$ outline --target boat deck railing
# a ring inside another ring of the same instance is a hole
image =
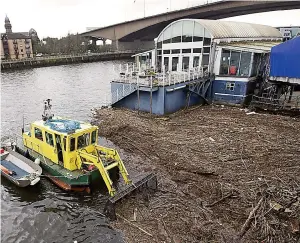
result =
[[[119,65],[119,67],[114,67],[114,71],[120,75],[111,82],[114,82],[131,84],[135,84],[139,86],[143,86],[147,87],[175,85],[175,84],[197,79],[201,79],[208,76],[208,71],[206,67],[199,67],[201,66],[194,67],[188,70],[180,71],[167,71],[163,69],[161,73],[154,70],[149,65],[142,66],[144,65],[137,66],[133,63],[131,64]]]

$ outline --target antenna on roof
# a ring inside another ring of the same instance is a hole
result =
[[[23,113],[22,122],[23,122],[22,125],[22,135],[24,133],[25,129],[25,124],[24,119],[25,121],[24,115]]]
[[[49,120],[47,119],[52,119],[54,115],[55,114],[50,114],[52,113],[51,111],[52,105],[50,103],[51,99],[47,99],[45,100],[44,101],[44,111],[42,116],[42,120],[45,121]]]

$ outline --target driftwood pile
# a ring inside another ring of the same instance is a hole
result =
[[[122,155],[125,163],[131,175],[145,171],[156,171],[159,181],[159,189],[153,194],[146,197],[141,193],[122,201],[117,208],[119,218],[114,224],[115,228],[122,230],[128,242],[274,242],[300,242],[299,226],[300,218],[300,119],[266,114],[246,113],[243,109],[219,106],[207,106],[190,108],[166,117],[158,117],[120,109],[100,109],[94,111],[95,124],[99,126],[100,135],[106,137],[123,150]]]

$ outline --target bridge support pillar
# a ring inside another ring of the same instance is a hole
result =
[[[111,46],[112,44],[113,49],[115,50],[119,50],[119,41],[117,40],[113,40]]]
[[[96,46],[96,43],[97,39],[93,38],[92,39],[92,45]]]

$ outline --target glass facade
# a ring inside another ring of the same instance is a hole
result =
[[[162,70],[164,65],[166,71],[189,71],[189,69],[195,68],[201,66],[201,65],[207,67],[209,64],[211,48],[211,35],[201,24],[194,20],[180,20],[174,22],[167,27],[162,31],[158,37],[157,42],[157,60],[158,70]],[[163,63],[160,61],[163,60]]]
[[[249,52],[242,52],[241,55],[240,64],[239,73],[238,71],[239,76],[249,76],[250,72],[251,56],[252,54]]]
[[[221,61],[220,70],[220,74],[227,75],[228,75],[229,71],[229,67],[230,55],[230,50],[227,50],[223,49],[222,54]]]
[[[220,69],[219,73],[220,75],[241,76],[250,77],[251,59],[252,53],[250,52],[238,51],[232,50],[222,49],[222,54],[220,64]]]
[[[177,69],[179,61],[179,57],[172,57],[172,71],[177,71]]]
[[[169,57],[164,57],[164,61],[163,66],[164,64],[164,70],[167,71],[169,70]]]
[[[194,56],[193,61],[193,67],[198,67],[199,65],[200,57],[198,56]]]
[[[196,20],[188,19],[182,19],[174,22],[167,26],[160,34],[157,39],[157,69],[162,70],[164,65],[166,71],[189,71],[189,70],[200,66],[206,70],[212,71],[211,68],[220,66],[218,74],[231,76],[246,77],[256,76],[259,71],[259,61],[261,57],[261,54],[258,55],[249,51],[238,50],[228,47],[222,48],[222,52],[220,53],[215,52],[212,43],[212,36],[209,31]],[[211,57],[212,53],[217,53],[216,57],[221,58],[220,63],[215,63],[216,59]]]
[[[189,62],[190,58],[188,56],[184,56],[182,62],[182,70],[188,70],[189,68]]]

